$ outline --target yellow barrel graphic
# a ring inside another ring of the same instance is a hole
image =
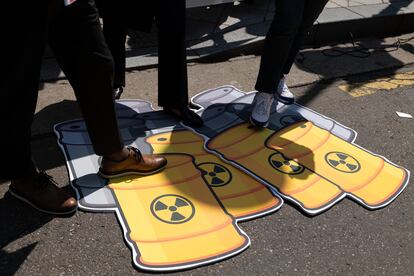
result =
[[[109,186],[113,191],[128,229],[129,229],[128,238],[136,247],[140,254],[137,262],[146,267],[160,268],[165,267],[179,267],[195,265],[198,263],[225,257],[239,252],[248,245],[248,238],[237,228],[233,219],[225,211],[209,188],[204,183],[200,173],[196,168],[190,155],[166,155],[168,166],[164,171],[154,175],[142,177],[124,177],[111,180]]]
[[[198,169],[202,172],[202,177],[207,184],[211,186],[214,192],[229,213],[238,219],[249,218],[263,214],[269,211],[274,210],[282,204],[281,200],[273,195],[267,188],[252,177],[240,170],[222,161],[216,156],[208,152],[204,149],[204,143],[202,137],[189,130],[176,130],[173,132],[166,132],[147,137],[146,142],[151,145],[155,153],[185,153],[193,156]]]
[[[394,198],[402,189],[408,176],[406,171],[390,163],[385,160],[341,139],[327,131],[316,126],[312,123],[307,121],[294,124],[274,134],[267,142],[267,146],[280,152],[292,159],[298,160],[303,165],[336,184],[345,191],[357,197],[370,207],[374,208],[385,204]]]
[[[266,147],[266,140],[275,132],[268,129],[258,130],[246,123],[235,126],[227,130],[210,140],[207,147],[223,155],[226,159],[231,160],[258,176],[285,195],[290,197],[303,206],[306,211],[312,213],[312,210],[318,210],[329,206],[344,195],[338,187],[304,167],[303,165],[285,157],[279,152]]]

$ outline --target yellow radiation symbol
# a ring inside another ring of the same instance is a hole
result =
[[[198,169],[201,171],[204,181],[209,185],[215,187],[225,186],[231,182],[232,178],[231,172],[228,169],[221,165],[216,163],[202,163],[198,165]]]
[[[155,198],[151,204],[151,211],[154,216],[159,220],[166,223],[171,224],[177,224],[184,223],[192,219],[195,213],[195,208],[193,204],[187,199],[183,197],[178,195],[169,194]]]
[[[340,152],[329,152],[325,157],[326,162],[332,167],[337,170],[342,172],[349,173],[355,173],[359,171],[361,167],[359,162],[353,157],[348,154]]]
[[[293,160],[286,159],[283,155],[279,153],[275,153],[269,157],[269,162],[272,166],[274,168],[278,171],[282,173],[291,175],[295,175],[299,174],[303,172],[305,168],[304,167]]]

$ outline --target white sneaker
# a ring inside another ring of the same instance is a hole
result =
[[[275,98],[280,102],[287,105],[293,104],[295,100],[294,96],[286,84],[286,76],[284,76],[280,81],[278,85],[277,92],[277,94],[275,94]]]
[[[271,108],[274,101],[274,96],[271,94],[262,92],[258,92],[255,96],[253,103],[252,102],[253,107],[252,114],[251,112],[250,122],[254,125],[258,127],[266,127],[268,124],[271,111]]]

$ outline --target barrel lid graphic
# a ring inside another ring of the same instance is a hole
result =
[[[88,188],[92,188],[99,189],[105,187],[107,183],[107,180],[101,177],[96,174],[90,174],[77,178],[75,182],[74,180],[74,185],[78,187]]]
[[[154,217],[161,221],[165,223],[172,224],[179,224],[187,222],[191,220],[194,216],[195,212],[195,208],[192,202],[188,199],[182,196],[178,195],[171,194],[167,194],[158,197],[153,200],[151,204],[151,211]]]
[[[207,91],[200,94],[192,98],[192,102],[206,108],[211,105],[219,103],[227,103],[232,102],[241,96],[245,94],[232,86],[225,86],[219,88]]]
[[[86,125],[84,121],[85,120],[74,120],[70,121],[66,121],[68,122],[61,123],[54,127],[59,131],[74,132],[79,132],[83,131],[83,132],[87,131]]]
[[[268,139],[266,143],[268,147],[273,148],[282,148],[295,142],[300,138],[304,136],[312,129],[313,125],[312,123],[307,121],[298,122],[288,126],[284,128],[277,132]]]
[[[204,124],[202,127],[196,128],[197,132],[209,137],[212,137],[218,134],[223,130],[243,121],[236,114],[228,112],[226,109],[226,105],[215,105],[208,108],[202,113],[202,117]]]
[[[255,127],[251,125],[246,123],[242,123],[226,131],[226,137],[232,137],[235,139],[217,139],[217,137],[213,139],[208,143],[208,147],[214,149],[219,149],[228,147],[244,140],[252,136],[253,135],[260,135],[261,131],[256,129]],[[258,148],[262,148],[264,144],[260,145],[258,142],[257,146]]]
[[[124,100],[120,101],[116,101],[115,103],[115,107],[116,111],[118,117],[133,117],[137,115],[139,113],[152,111],[151,103],[141,100]]]
[[[148,112],[137,114],[136,117],[142,120],[167,120],[171,118],[172,117],[162,111],[156,111],[152,110],[151,112]]]
[[[285,115],[281,117],[280,117],[279,121],[282,126],[286,127],[296,123],[305,121],[306,120],[302,117],[298,115]]]
[[[55,126],[55,131],[59,133],[61,143],[68,144],[90,145],[91,143],[87,130],[85,122],[82,120],[74,120],[72,121],[66,122],[59,124]]]
[[[169,115],[162,111],[151,111],[153,112],[149,112],[138,114],[137,113],[136,118],[141,120],[145,122],[145,126],[150,130],[155,129],[174,126],[179,124],[179,121],[170,115]]]
[[[358,134],[353,130],[348,128],[338,123],[331,119],[312,110],[302,106],[298,104],[293,104],[287,106],[271,114],[270,119],[269,128],[276,130],[280,129],[280,125],[277,123],[280,121],[280,117],[288,116],[301,117],[303,122],[306,120],[311,122],[315,125],[321,128],[329,131],[333,134],[347,141],[352,142]],[[284,118],[284,124],[281,122],[284,127],[288,126],[290,124],[286,124],[286,118]]]
[[[167,159],[168,163],[165,169],[160,173],[147,176],[128,175],[112,179],[108,186],[112,189],[117,190],[143,190],[151,188],[172,186],[173,185],[179,185],[185,182],[199,178],[201,173],[197,170],[190,170],[193,166],[193,157],[185,154],[164,154],[163,156]],[[182,173],[187,171],[187,174]]]
[[[251,104],[253,101],[256,94],[257,93],[248,93],[234,101],[233,103],[238,103]]]
[[[63,123],[57,126],[56,127],[56,131],[59,132],[63,143],[67,144],[76,145],[91,145],[91,143],[85,122],[82,120],[75,120],[69,122]],[[132,118],[118,118],[118,126],[120,130],[121,135],[124,141],[133,141],[138,137],[142,135],[145,129],[144,121],[138,119]]]
[[[251,105],[243,103],[230,103],[232,104],[227,104],[226,109],[228,111],[234,113],[238,113],[243,111],[247,109],[249,109],[250,112],[252,110]]]
[[[152,136],[147,138],[146,142],[153,145],[158,145],[181,144],[198,143],[203,142],[203,139],[199,136],[192,132],[188,130],[173,130],[175,131],[170,131],[153,135]]]
[[[211,120],[213,120],[220,116],[222,114],[226,112],[226,105],[224,104],[215,104],[211,106],[210,106],[206,109],[203,111],[202,116],[204,121],[207,122]]]
[[[252,106],[250,104],[242,103],[233,103],[227,105],[226,109],[228,112],[233,113],[245,121],[249,121],[252,110]]]
[[[293,115],[293,117],[296,113],[296,116],[302,117],[302,121],[305,120],[311,121],[313,123],[324,129],[328,130],[332,130],[336,125],[333,121],[333,120],[327,118],[319,114],[314,111],[301,106],[296,104],[292,105],[288,106],[290,107],[286,110],[286,113],[291,113],[285,115]]]

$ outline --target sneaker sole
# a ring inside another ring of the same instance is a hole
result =
[[[250,122],[253,126],[262,128],[266,128],[268,126],[269,122],[263,123],[256,122],[251,116],[250,118]]]
[[[142,172],[130,171],[124,172],[117,174],[106,174],[100,171],[97,173],[101,176],[105,178],[110,179],[116,178],[124,176],[132,175],[147,176],[155,174],[165,169],[166,165],[154,171],[148,172]]]
[[[291,105],[295,103],[295,99],[293,98],[284,98],[278,95],[276,95],[276,100],[286,105]]]
[[[78,207],[77,207],[72,210],[65,212],[55,212],[46,210],[39,207],[30,201],[14,192],[10,189],[9,188],[9,193],[16,198],[24,202],[40,212],[52,215],[68,215],[73,213],[77,211]]]

